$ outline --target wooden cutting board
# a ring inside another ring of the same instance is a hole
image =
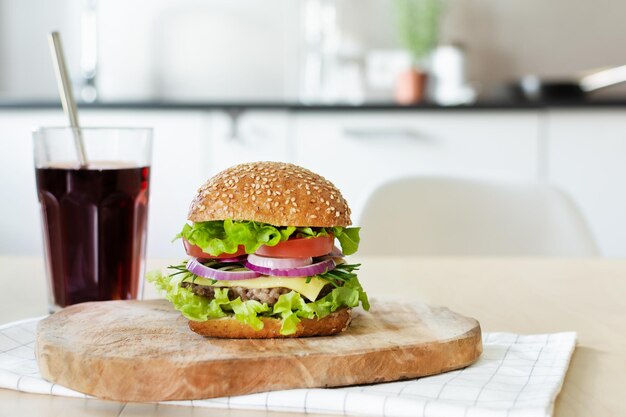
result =
[[[49,381],[98,397],[122,401],[156,401],[209,398],[285,389],[312,387],[329,387],[392,381],[436,374],[468,366],[476,361],[482,351],[481,332],[478,322],[441,307],[432,307],[422,304],[373,303],[369,313],[355,308],[353,322],[348,330],[336,336],[296,339],[244,340],[213,339],[200,336],[188,330],[187,321],[164,300],[145,301],[115,301],[84,303],[67,308],[41,321],[37,330],[36,353],[42,376]]]

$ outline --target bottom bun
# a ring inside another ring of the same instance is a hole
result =
[[[280,334],[281,320],[277,318],[260,317],[264,324],[263,329],[257,331],[248,325],[240,322],[233,317],[227,317],[200,322],[196,321],[189,321],[189,328],[196,333],[205,336],[220,338],[258,339],[279,338],[307,337],[316,336],[325,336],[337,334],[347,329],[351,321],[351,308],[343,308],[321,319],[301,319],[294,334],[286,335]]]

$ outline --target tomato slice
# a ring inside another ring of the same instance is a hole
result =
[[[334,235],[309,238],[297,238],[281,242],[274,246],[262,245],[255,253],[258,255],[279,258],[296,258],[315,257],[327,255],[333,250],[334,244]]]
[[[213,256],[209,254],[204,252],[199,246],[189,243],[186,239],[182,239],[185,250],[188,255],[194,257],[204,259],[223,259],[236,257],[246,254],[244,245],[239,245],[238,249],[234,254],[223,253],[217,256]]]

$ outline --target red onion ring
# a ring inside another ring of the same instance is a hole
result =
[[[251,270],[265,275],[287,277],[306,277],[321,274],[334,269],[336,265],[334,260],[330,257],[319,262],[305,266],[296,268],[280,269],[276,269],[261,267],[252,264],[248,261],[243,262],[245,267]]]
[[[274,269],[287,269],[303,267],[312,264],[312,257],[304,258],[276,258],[258,255],[254,254],[249,254],[247,260],[249,263],[258,267]]]
[[[186,266],[188,271],[198,276],[216,280],[241,280],[257,278],[261,275],[253,270],[237,271],[224,271],[206,266],[199,262],[197,258],[191,257]]]

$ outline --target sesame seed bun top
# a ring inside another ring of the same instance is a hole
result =
[[[275,162],[255,162],[242,164],[226,169],[210,179],[200,188],[189,209],[188,219],[194,222],[231,219],[236,220],[249,220],[279,226],[327,227],[351,225],[350,209],[340,192],[332,183],[321,176],[294,164]]]

